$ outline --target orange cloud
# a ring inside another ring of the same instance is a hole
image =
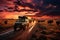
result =
[[[31,0],[25,0],[29,3],[33,1]]]

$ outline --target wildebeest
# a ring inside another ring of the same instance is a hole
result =
[[[59,25],[60,23],[60,21],[56,21],[56,24]]]
[[[5,20],[4,23],[7,24],[8,24],[8,20]]]
[[[49,24],[53,23],[53,20],[48,20],[48,24]]]

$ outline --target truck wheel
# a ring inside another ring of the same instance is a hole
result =
[[[14,31],[17,31],[17,27],[15,25],[14,27]]]
[[[27,29],[26,28],[26,25],[23,25],[23,30]]]

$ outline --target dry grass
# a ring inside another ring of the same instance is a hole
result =
[[[17,19],[4,19],[0,19],[0,25],[3,27],[12,27]],[[4,21],[6,21],[7,20],[7,24],[4,23]]]
[[[4,19],[0,19],[0,25],[3,27],[12,27],[15,23],[17,19]],[[56,29],[57,25],[56,24],[56,20],[52,20],[55,21],[51,24],[53,25],[49,25],[47,21],[49,20],[45,20],[45,22],[40,22],[41,25],[46,27],[47,29],[54,28]],[[4,22],[6,20],[9,22],[6,24]]]

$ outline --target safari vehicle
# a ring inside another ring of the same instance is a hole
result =
[[[19,16],[17,21],[15,23],[14,27],[14,31],[16,31],[18,27],[20,30],[22,29],[25,30],[26,28],[27,23],[28,25],[28,17],[24,16]]]

